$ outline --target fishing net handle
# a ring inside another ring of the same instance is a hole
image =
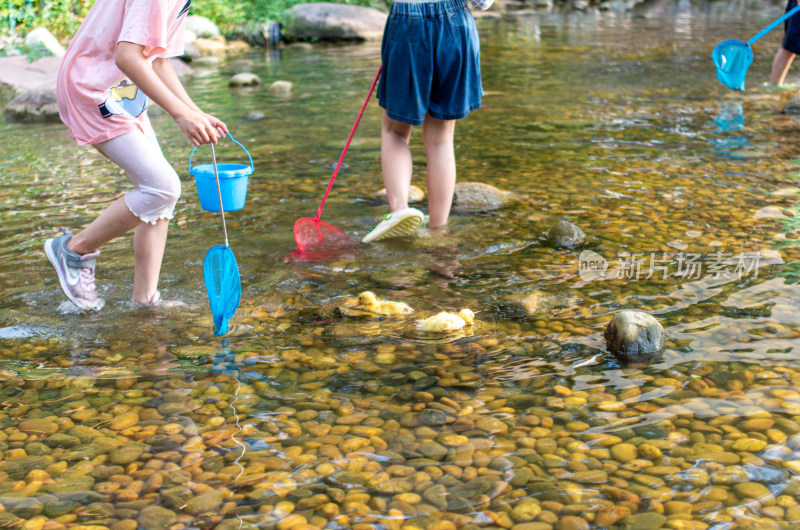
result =
[[[800,10],[800,4],[799,4],[793,8],[777,19],[772,23],[749,40],[747,41],[747,45],[751,46],[755,42],[771,31],[773,29],[779,24],[787,19],[792,16]]]
[[[224,213],[223,203],[221,195],[221,190],[216,159],[215,153],[214,142],[210,143],[212,158],[213,167],[216,184],[218,195],[220,211],[221,216],[224,235],[225,245],[227,248],[229,245],[228,236],[226,227],[226,223]]]
[[[365,110],[368,104],[381,73],[382,65],[381,65],[378,70],[372,83],[366,98],[356,119],[339,159],[336,167],[332,175],[320,205],[316,214],[315,219],[320,220],[324,206],[336,177],[345,157],[347,151]]]

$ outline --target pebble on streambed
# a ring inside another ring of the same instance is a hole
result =
[[[568,221],[561,220],[552,227],[548,233],[549,240],[557,247],[571,247],[580,245],[584,242],[586,235],[580,227]]]
[[[506,387],[473,358],[501,345],[496,337],[429,348],[394,341],[346,350],[327,347],[323,338],[310,334],[299,339],[301,347],[230,354],[232,367],[224,373],[166,374],[160,379],[131,372],[115,379],[68,375],[65,371],[26,381],[12,373],[0,389],[6,409],[1,410],[0,523],[27,528],[105,528],[120,530],[201,526],[221,530],[274,526],[280,530],[321,528],[333,524],[346,529],[365,530],[379,521],[389,530],[474,530],[487,527],[512,530],[578,528],[708,528],[738,521],[741,528],[789,528],[800,521],[800,484],[790,478],[800,471],[799,372],[790,365],[772,371],[741,363],[689,363],[653,374],[641,374],[640,386],[593,385],[576,389],[567,378],[534,377],[529,388]],[[368,389],[357,395],[329,390],[326,380],[349,375]],[[128,357],[139,366],[160,352],[131,352]],[[267,322],[270,315],[253,313],[246,318]],[[262,378],[243,378],[248,369]],[[95,358],[117,353],[97,350]],[[671,387],[661,398],[647,397]]]
[[[293,87],[293,85],[291,82],[283,80],[279,80],[272,83],[269,88],[270,93],[274,95],[290,95]]]
[[[260,77],[255,74],[247,72],[241,72],[243,73],[238,73],[232,76],[229,81],[229,86],[234,88],[239,87],[259,87],[262,83]]]

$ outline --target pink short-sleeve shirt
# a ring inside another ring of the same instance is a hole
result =
[[[124,41],[142,45],[145,58],[151,61],[158,58],[180,56],[183,52],[183,28],[191,0],[97,0],[68,47],[58,74],[57,85],[57,100],[61,119],[68,127],[72,138],[80,145],[100,143],[137,129],[144,131],[149,127],[146,114],[147,96],[128,80],[115,63],[117,44]]]

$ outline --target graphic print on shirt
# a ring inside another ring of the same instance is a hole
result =
[[[187,0],[186,3],[181,10],[176,18],[180,18],[180,17],[188,12],[191,4],[191,0]]]
[[[147,107],[147,97],[136,85],[125,80],[108,90],[103,101],[98,107],[103,118],[108,118],[114,115],[128,115],[132,117],[137,117],[145,111]]]

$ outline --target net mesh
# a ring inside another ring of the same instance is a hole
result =
[[[355,242],[340,230],[326,222],[315,218],[305,217],[297,220],[294,226],[294,236],[297,247],[300,252],[319,252],[334,251],[340,248],[354,246]]]
[[[214,334],[218,336],[227,333],[229,320],[234,314],[240,302],[241,294],[241,286],[239,272],[235,257],[230,247],[223,245],[218,245],[211,248],[206,254],[203,265],[204,277],[215,329]]]
[[[716,67],[717,78],[722,84],[731,89],[744,91],[745,87],[745,78],[748,69],[753,60],[753,53],[751,47],[744,42],[736,40],[728,40],[717,45],[714,50],[712,56],[713,61]]]

